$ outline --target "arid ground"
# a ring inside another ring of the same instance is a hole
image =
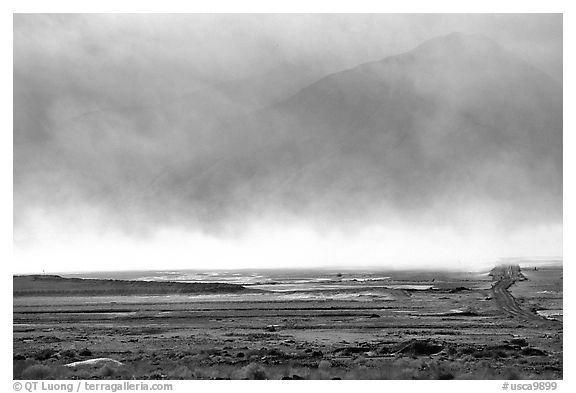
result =
[[[134,283],[129,276],[117,281],[83,280],[50,276],[14,276],[13,322],[14,378],[19,379],[222,379],[561,379],[563,375],[562,265],[547,264],[537,267],[504,266],[485,273],[401,271],[388,272],[370,271],[270,272],[263,274],[240,272],[183,278],[172,271],[158,283]],[[226,278],[227,285],[204,285],[199,282],[214,282]],[[100,359],[89,365],[82,361]],[[185,280],[188,284],[170,284]]]

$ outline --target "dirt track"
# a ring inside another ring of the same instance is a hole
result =
[[[515,283],[519,276],[518,274],[514,274],[512,269],[507,269],[498,281],[493,285],[492,290],[493,297],[495,300],[499,308],[505,313],[513,317],[526,321],[530,321],[537,322],[541,324],[555,324],[559,322],[546,319],[520,307],[512,295],[508,292],[508,288]]]

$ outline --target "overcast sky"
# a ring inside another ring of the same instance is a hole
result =
[[[324,211],[284,209],[277,206],[254,208],[230,203],[214,214],[214,201],[194,196],[182,210],[182,201],[155,190],[161,186],[173,193],[198,185],[228,193],[210,173],[217,171],[224,137],[218,135],[222,121],[230,134],[239,120],[285,100],[325,76],[366,63],[413,50],[427,40],[455,32],[481,34],[550,77],[551,84],[562,82],[562,15],[458,15],[362,15],[15,15],[14,22],[14,221],[17,271],[64,271],[151,268],[261,267],[331,265],[434,266],[442,264],[480,266],[501,257],[535,255],[561,255],[561,218],[544,219],[517,226],[500,220],[483,205],[464,213],[466,219],[436,224],[406,218],[400,211],[384,223],[368,219],[374,206],[364,204],[354,219],[328,202],[332,195],[318,195],[318,199],[332,208],[329,220],[324,219]],[[260,189],[253,188],[255,175],[239,169],[233,192],[244,184],[257,201]],[[235,164],[240,168],[246,163],[239,159]]]

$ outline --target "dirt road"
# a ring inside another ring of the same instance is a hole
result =
[[[509,287],[522,277],[519,267],[515,266],[511,267],[508,266],[498,269],[496,273],[493,270],[493,276],[500,279],[492,286],[492,294],[499,308],[505,313],[516,318],[526,321],[531,321],[543,324],[554,324],[558,322],[556,321],[549,320],[520,307],[516,300],[508,291]]]

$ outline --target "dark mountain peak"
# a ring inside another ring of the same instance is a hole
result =
[[[504,82],[509,82],[519,75],[526,75],[532,68],[508,52],[497,43],[483,35],[456,32],[430,39],[410,51],[358,66],[326,76],[273,108],[282,111],[303,104],[306,108],[323,107],[335,101],[337,105],[342,105],[341,101],[347,101],[346,110],[353,106],[371,107],[365,103],[357,105],[360,96],[366,96],[370,102],[388,103],[392,101],[396,102],[406,94],[419,93],[446,95],[450,90],[454,95],[467,93],[471,89],[476,89],[487,84],[500,86]],[[382,96],[397,93],[395,97]]]
[[[500,47],[497,43],[491,39],[481,34],[473,33],[454,32],[443,36],[437,37],[428,41],[428,43],[435,42],[442,42],[448,45],[480,46],[489,47]],[[422,44],[425,45],[426,43]]]
[[[372,202],[399,209],[417,210],[427,204],[441,204],[457,196],[466,200],[483,199],[493,201],[499,215],[507,209],[522,213],[524,219],[538,203],[544,215],[557,214],[557,200],[550,195],[561,195],[562,139],[562,89],[546,75],[515,56],[497,43],[481,35],[454,33],[427,41],[411,51],[330,75],[309,86],[287,100],[264,111],[251,127],[269,138],[267,148],[273,157],[281,157],[278,172],[290,172],[290,192],[308,195],[321,190],[351,199],[340,201],[354,209],[356,198],[374,198]],[[518,210],[508,207],[509,197],[523,192],[526,197],[518,197]],[[341,187],[355,190],[341,195]],[[537,161],[539,170],[532,169]],[[275,142],[290,140],[289,144]]]
[[[413,50],[413,52],[418,53],[450,52],[457,53],[499,53],[503,51],[502,47],[497,43],[484,35],[478,34],[472,34],[455,32],[447,35],[434,38],[423,43]]]
[[[414,63],[428,64],[432,66],[435,64],[440,64],[444,66],[449,66],[456,63],[469,62],[480,64],[508,62],[514,62],[518,60],[515,57],[504,49],[497,43],[485,36],[478,34],[472,34],[455,32],[447,35],[434,38],[427,41],[410,51],[399,55],[386,58],[380,61],[381,64],[387,64],[393,61],[405,66]]]
[[[484,35],[455,32],[446,35],[433,38],[407,52],[386,57],[380,60],[359,65],[355,67],[328,75],[302,90],[306,92],[312,88],[336,81],[351,79],[357,84],[359,75],[370,79],[385,80],[393,79],[403,74],[422,74],[432,82],[437,77],[450,79],[457,74],[467,75],[481,71],[494,71],[498,73],[510,68],[517,67],[522,61],[503,48],[497,43]],[[525,66],[529,66],[526,62]]]

